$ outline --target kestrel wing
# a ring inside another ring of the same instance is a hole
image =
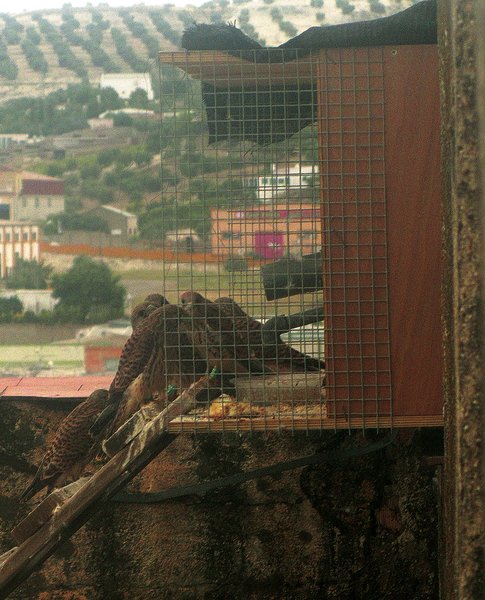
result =
[[[106,406],[108,401],[108,390],[97,390],[87,399],[72,410],[61,423],[53,440],[43,458],[34,479],[21,496],[25,501],[46,486],[50,486],[71,469],[78,462],[88,462],[90,455],[89,451],[96,442],[89,430],[98,416]]]

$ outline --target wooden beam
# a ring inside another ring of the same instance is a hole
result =
[[[0,599],[5,598],[15,589],[61,545],[79,529],[101,505],[128,483],[132,479],[167,446],[175,439],[176,435],[167,433],[168,422],[175,417],[184,413],[195,405],[195,397],[200,390],[210,385],[209,376],[205,376],[193,384],[183,392],[165,409],[154,419],[148,423],[136,437],[88,480],[82,487],[53,513],[51,519],[43,525],[30,537],[8,555],[0,569]]]

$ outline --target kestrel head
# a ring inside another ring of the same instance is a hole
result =
[[[99,402],[100,404],[107,403],[108,397],[108,390],[106,389],[97,389],[92,392],[88,398],[88,399],[93,401],[94,402]]]
[[[169,303],[166,298],[162,295],[157,293],[154,293],[147,295],[143,302],[148,302],[152,304],[157,307],[160,307]]]
[[[190,304],[195,305],[206,305],[207,301],[200,293],[192,291],[186,291],[181,294],[180,299],[182,306],[185,306]]]
[[[155,309],[160,308],[150,302],[145,301],[141,303],[134,307],[131,314],[131,324],[134,331]]]

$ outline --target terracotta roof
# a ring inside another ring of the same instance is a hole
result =
[[[99,388],[108,389],[112,380],[112,376],[73,376],[69,377],[20,377],[0,378],[0,399],[27,398],[48,398],[52,399],[73,398],[77,398],[82,399],[88,397],[90,393]]]

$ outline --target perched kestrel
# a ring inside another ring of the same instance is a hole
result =
[[[291,347],[276,336],[274,343],[268,343],[263,334],[263,324],[249,315],[233,300],[227,297],[222,297],[210,303],[211,307],[207,309],[211,314],[214,321],[220,313],[221,318],[233,320],[241,344],[250,346],[255,357],[264,361],[265,366],[272,368],[276,366],[284,366],[294,370],[311,371],[318,371],[324,368],[324,363]]]
[[[184,321],[184,329],[199,353],[203,355],[210,367],[215,367],[222,373],[226,375],[248,373],[264,373],[264,365],[255,355],[252,348],[244,337],[241,337],[233,319],[224,316],[216,305],[196,292],[186,292],[181,295],[181,302],[184,312],[189,318]]]
[[[207,364],[200,356],[181,327],[181,322],[186,317],[179,306],[167,304],[151,312],[134,331],[124,348],[117,373],[112,385],[114,402],[118,402],[117,413],[109,429],[109,434],[117,430],[125,421],[157,392],[160,404],[167,399],[166,392],[171,386],[179,392],[189,386],[207,372]]]
[[[59,487],[69,479],[74,480],[79,478],[86,465],[93,459],[97,452],[99,440],[90,433],[90,429],[98,416],[106,407],[108,403],[108,390],[98,389],[92,393],[89,397],[70,412],[61,423],[41,462],[36,474],[33,480],[20,496],[21,500],[28,500],[45,487],[47,487],[49,492],[55,487]]]

